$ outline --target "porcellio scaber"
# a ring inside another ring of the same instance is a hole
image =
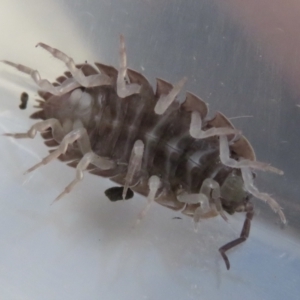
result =
[[[283,172],[265,163],[256,161],[255,153],[249,142],[222,113],[218,112],[212,119],[207,119],[208,108],[205,102],[190,92],[186,92],[185,100],[181,101],[177,97],[186,82],[186,77],[174,85],[157,78],[155,93],[147,80],[142,74],[127,68],[127,62],[124,38],[120,36],[120,64],[118,69],[99,63],[95,63],[96,68],[87,63],[76,65],[73,59],[62,52],[43,43],[36,45],[48,51],[56,58],[64,62],[68,70],[53,83],[41,78],[39,72],[26,66],[7,61],[3,62],[31,76],[39,88],[38,111],[32,114],[30,118],[43,120],[37,122],[25,133],[8,133],[4,135],[16,138],[34,138],[37,132],[41,132],[47,146],[55,148],[40,162],[28,170],[27,173],[58,158],[69,165],[76,168],[75,178],[55,200],[58,200],[73,189],[75,185],[81,181],[85,170],[97,175],[109,178],[122,187],[105,194],[115,202],[120,192],[119,199],[128,199],[128,192],[132,190],[147,197],[147,205],[139,216],[138,221],[142,219],[153,201],[174,210],[179,210],[184,214],[193,218],[196,229],[200,220],[220,215],[226,222],[227,215],[245,211],[246,218],[239,238],[223,246],[219,249],[228,270],[230,266],[226,251],[243,242],[249,237],[250,225],[254,212],[250,198],[253,196],[267,203],[280,217],[282,222],[287,223],[281,207],[269,194],[259,192],[254,185],[254,170],[268,171],[283,175]]]

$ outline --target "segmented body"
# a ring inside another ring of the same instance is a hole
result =
[[[116,162],[116,167],[111,170],[105,170],[95,169],[89,172],[102,176],[110,178],[117,183],[124,184],[131,151],[136,140],[143,140],[145,148],[141,171],[132,185],[131,189],[145,196],[149,195],[147,180],[153,175],[158,175],[162,182],[156,201],[165,206],[178,210],[185,208],[182,212],[192,216],[191,208],[195,209],[198,205],[186,205],[176,199],[179,190],[189,193],[198,193],[205,178],[214,178],[221,186],[226,178],[234,169],[226,166],[221,163],[219,155],[219,142],[216,136],[198,140],[190,136],[189,131],[190,127],[192,106],[194,101],[196,107],[201,100],[192,94],[188,94],[188,98],[184,103],[174,102],[163,115],[155,115],[154,108],[161,94],[167,94],[173,86],[164,81],[158,80],[155,94],[149,83],[138,73],[128,69],[127,73],[131,81],[142,85],[141,92],[121,100],[117,95],[115,86],[109,86],[90,88],[79,88],[62,96],[54,96],[47,93],[39,92],[45,101],[40,103],[42,110],[33,114],[32,118],[50,119],[55,117],[61,124],[72,123],[79,119],[87,130],[92,146],[93,151],[100,156],[108,157]],[[203,123],[203,130],[216,126],[225,127],[223,126],[233,127],[229,121],[219,112],[214,118]],[[75,167],[79,159],[82,156],[78,147],[74,146],[60,159],[68,161]],[[245,158],[255,159],[250,145],[243,139],[243,145],[237,147],[237,151]],[[96,74],[96,70],[90,65],[78,65],[86,75]],[[51,138],[45,143],[50,146],[55,146],[56,141],[48,134],[43,136]],[[201,113],[205,119],[207,110],[202,102]],[[67,77],[60,77],[58,82],[62,83]],[[118,73],[111,66],[112,73]],[[237,153],[232,151],[233,156],[238,157]],[[233,144],[237,146],[241,139]]]
[[[125,187],[123,194],[124,199],[128,188],[149,198],[148,209],[152,199],[162,205],[193,217],[196,223],[201,219],[213,217],[219,214],[226,220],[225,211],[230,214],[242,211],[246,211],[246,219],[240,238],[220,248],[221,253],[229,269],[229,262],[224,252],[248,238],[253,212],[252,206],[249,201],[251,194],[267,202],[274,211],[278,212],[284,223],[285,219],[280,207],[269,195],[260,192],[254,187],[252,169],[261,169],[280,173],[280,171],[266,164],[256,162],[254,151],[247,139],[238,132],[223,114],[217,113],[213,119],[207,119],[208,108],[204,101],[188,92],[183,102],[176,98],[186,79],[174,86],[158,78],[155,92],[143,75],[127,68],[124,41],[121,36],[121,47],[120,52],[121,62],[119,70],[96,62],[97,69],[88,64],[75,65],[73,60],[58,50],[43,44],[38,44],[65,62],[69,70],[64,76],[60,76],[53,85],[40,78],[38,72],[24,66],[5,61],[4,62],[30,75],[44,91],[38,92],[42,99],[38,101],[40,110],[34,113],[30,118],[46,120],[33,126],[27,133],[15,134],[5,134],[17,138],[34,137],[37,131],[41,131],[47,146],[60,147],[29,171],[49,162],[56,157],[72,166],[77,168],[76,178],[57,199],[70,191],[82,179],[84,170],[88,169],[91,173],[108,178]]]

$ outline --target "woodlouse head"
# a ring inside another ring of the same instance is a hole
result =
[[[231,172],[227,177],[222,185],[220,189],[221,195],[221,201],[223,209],[228,213],[231,214],[236,213],[234,212],[239,211],[243,210],[242,207],[244,207],[249,200],[249,194],[244,188],[244,183],[242,178],[235,172]]]

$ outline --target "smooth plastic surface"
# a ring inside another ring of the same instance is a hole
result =
[[[94,61],[118,66],[119,35],[123,34],[126,41],[128,67],[143,73],[154,85],[156,76],[174,83],[185,76],[189,79],[184,87],[210,104],[210,114],[222,111],[252,143],[259,161],[269,162],[286,173],[282,176],[259,172],[255,182],[261,191],[271,193],[284,209],[288,220],[288,226],[282,230],[278,216],[259,200],[253,200],[256,213],[249,239],[242,245],[228,253],[232,268],[228,272],[218,252],[218,248],[239,235],[244,221],[244,214],[235,214],[227,223],[220,217],[200,222],[198,233],[194,232],[192,219],[154,203],[137,227],[132,229],[147,200],[136,195],[128,201],[109,202],[103,191],[114,185],[111,181],[87,174],[73,192],[51,206],[52,201],[74,177],[75,170],[57,161],[24,176],[23,172],[48,154],[48,149],[39,135],[35,139],[17,140],[0,136],[0,298],[8,300],[22,299],[55,299],[72,300],[119,299],[299,299],[300,266],[299,145],[300,112],[297,86],[293,84],[293,72],[282,63],[287,57],[287,52],[273,49],[274,35],[253,29],[250,17],[245,18],[238,1],[197,0],[191,1],[143,1],[133,0],[69,1],[5,0],[1,2],[0,19],[0,58],[29,66],[40,71],[43,77],[53,79],[61,74],[65,69],[63,64],[35,45],[42,41],[74,57],[75,62]],[[1,64],[0,69],[0,133],[26,131],[35,122],[28,117],[33,110],[33,100],[37,97],[35,84],[25,75]],[[299,38],[283,26],[287,15],[269,9],[266,28],[272,28],[288,41],[294,39],[295,43],[285,43],[285,47],[297,47]],[[28,109],[19,110],[20,96],[25,90],[29,95]],[[254,28],[260,23],[257,18],[264,18],[263,10],[256,16]],[[270,23],[270,15],[276,15],[279,23]],[[295,51],[290,51],[296,65],[299,59]],[[292,15],[289,24],[294,20]]]

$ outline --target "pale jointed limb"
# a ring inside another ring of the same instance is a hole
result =
[[[144,144],[141,140],[137,140],[134,144],[131,154],[128,166],[127,173],[125,178],[125,182],[123,191],[122,196],[124,201],[126,196],[128,189],[132,183],[133,179],[137,176],[141,169],[142,160],[143,158],[144,148]]]
[[[83,147],[87,152],[84,154],[92,153],[89,142],[88,136],[85,128],[79,128],[74,130],[73,130],[64,137],[60,144],[58,148],[47,156],[39,163],[27,170],[26,173],[32,172],[39,167],[47,164],[51,161],[57,158],[62,154],[65,154],[69,145],[74,143],[76,140],[82,150]],[[105,158],[100,157],[93,153],[94,154],[90,156],[93,158],[93,164],[102,169],[109,169],[115,167],[115,163]],[[90,151],[87,150],[90,149]]]
[[[226,136],[220,136],[219,141],[220,139],[220,159],[223,164],[232,168],[236,168],[249,167],[249,168],[272,172],[282,175],[283,171],[271,166],[272,165],[266,163],[244,159],[241,159],[240,161],[230,158],[230,152],[228,140]]]
[[[247,160],[245,159],[239,161],[233,160],[235,159],[230,158],[230,151],[228,141],[226,136],[220,136],[220,159],[223,164],[233,168],[237,168],[241,169],[245,189],[250,193],[259,199],[267,203],[275,212],[279,214],[281,220],[285,225],[286,219],[283,212],[281,207],[279,205],[272,197],[265,193],[260,193],[254,185],[253,180],[253,175],[251,169],[258,169],[264,171],[268,171],[276,173],[280,175],[284,173],[280,170],[271,166],[268,164],[260,162]]]
[[[147,204],[146,206],[140,213],[137,220],[136,225],[144,218],[151,205],[154,201],[156,197],[157,192],[161,185],[161,182],[159,177],[155,175],[154,175],[150,177],[148,181],[149,191],[147,199]]]
[[[84,155],[79,162],[76,168],[76,177],[54,201],[58,200],[68,193],[73,189],[75,185],[83,179],[83,171],[85,171],[90,163],[103,170],[110,169],[115,167],[115,163],[109,159],[101,157],[92,152],[88,135],[86,129],[81,127],[73,130],[64,136],[58,148],[47,156],[39,163],[34,166],[25,172],[27,173],[31,172],[43,165],[47,164],[51,161],[57,158],[62,154],[65,154],[69,145],[77,141],[79,147]]]
[[[211,206],[214,205],[217,211],[226,222],[228,220],[224,212],[221,201],[221,191],[219,183],[213,179],[209,178],[208,178],[206,179],[205,179],[201,186],[200,193],[207,195],[207,197],[211,197]]]
[[[234,134],[238,135],[242,133],[238,130],[231,128],[225,127],[215,128],[211,128],[205,131],[202,130],[202,121],[200,113],[194,110],[191,114],[190,134],[193,138],[198,139],[202,139],[214,136],[221,136]]]
[[[230,268],[230,263],[228,258],[225,252],[240,244],[246,241],[246,240],[249,236],[251,224],[251,221],[253,217],[254,213],[252,204],[248,202],[246,208],[246,217],[244,223],[243,228],[241,232],[240,237],[226,244],[219,249],[219,251],[221,255],[225,262],[227,270],[231,269]]]
[[[38,122],[32,126],[31,127],[26,133],[6,133],[2,135],[6,136],[13,137],[17,139],[27,138],[31,138],[33,139],[36,135],[37,132],[43,132],[50,128],[52,129],[52,135],[54,139],[58,142],[60,142],[63,138],[65,134],[63,128],[60,123],[57,119],[51,118],[53,119],[46,119],[48,120]]]
[[[44,158],[43,158],[41,162],[35,165],[26,171],[25,174],[29,173],[35,170],[39,167],[47,164],[51,161],[57,158],[62,154],[65,154],[69,145],[73,143],[77,140],[78,140],[85,130],[84,128],[80,128],[82,129],[77,129],[72,131],[66,135],[65,136],[57,149]]]
[[[121,35],[120,38],[120,64],[117,79],[117,93],[120,98],[124,98],[130,96],[130,95],[139,93],[141,87],[137,84],[129,84],[125,81],[129,78],[127,78],[127,59],[126,52],[125,43],[123,35]]]
[[[206,214],[212,210],[212,208],[209,202],[209,199],[207,195],[200,193],[196,195],[198,195],[198,203],[200,203],[200,205],[195,211],[193,216],[194,224],[194,229],[196,233],[198,230],[198,226],[201,218],[203,218],[205,214]]]
[[[103,170],[112,168],[115,166],[113,162],[101,157],[97,155],[93,152],[87,152],[81,159],[77,165],[76,170],[76,174],[75,178],[64,190],[54,201],[54,202],[59,200],[60,199],[72,190],[77,183],[78,183],[83,179],[84,175],[83,173],[87,168],[90,164],[92,164]]]
[[[177,96],[180,92],[187,80],[187,79],[185,76],[184,78],[179,81],[179,82],[175,84],[171,91],[166,95],[161,95],[157,102],[155,107],[154,109],[156,114],[160,115],[163,114],[176,98]]]
[[[64,53],[57,49],[51,47],[43,43],[39,43],[38,42],[37,47],[39,46],[49,52],[56,58],[64,62],[70,72],[75,80],[82,86],[85,87],[92,87],[106,85],[110,85],[113,83],[112,82],[111,78],[104,74],[97,74],[86,76],[85,75],[82,70],[77,68],[73,59]]]
[[[195,211],[193,216],[194,220],[195,230],[196,232],[198,228],[198,224],[203,217],[205,218],[210,213],[220,214],[224,220],[227,220],[222,207],[220,199],[220,186],[215,180],[210,178],[206,178],[203,182],[199,194],[185,194],[177,196],[178,201],[188,204],[201,204]]]
[[[242,167],[241,170],[244,183],[244,188],[251,194],[257,198],[265,202],[270,206],[273,211],[279,215],[283,224],[286,224],[286,219],[281,207],[280,206],[271,196],[266,193],[262,193],[258,191],[258,189],[254,186],[253,179],[253,175],[250,168],[248,167]]]
[[[76,168],[76,177],[54,201],[58,200],[66,194],[70,192],[77,183],[83,179],[83,171],[85,171],[90,163],[103,170],[114,168],[116,164],[112,161],[106,158],[98,156],[92,151],[89,138],[86,129],[82,127],[82,123],[80,121],[74,122],[72,131],[66,134],[66,133],[60,123],[57,119],[47,119],[49,120],[42,121],[35,124],[29,129],[27,133],[8,133],[3,135],[17,138],[34,138],[37,132],[42,132],[50,128],[52,129],[52,135],[56,141],[60,143],[59,147],[47,156],[39,163],[27,170],[25,174],[33,171],[43,165],[47,164],[61,155],[66,153],[68,146],[76,141],[83,155]]]
[[[29,74],[34,81],[43,91],[48,92],[52,94],[57,96],[65,94],[75,89],[76,88],[80,87],[80,83],[76,82],[74,78],[69,78],[62,83],[61,85],[57,86],[53,86],[53,84],[49,81],[45,79],[41,79],[39,72],[28,67],[20,64],[16,64],[9,61],[3,60],[2,62],[15,68],[20,71],[24,73]]]

